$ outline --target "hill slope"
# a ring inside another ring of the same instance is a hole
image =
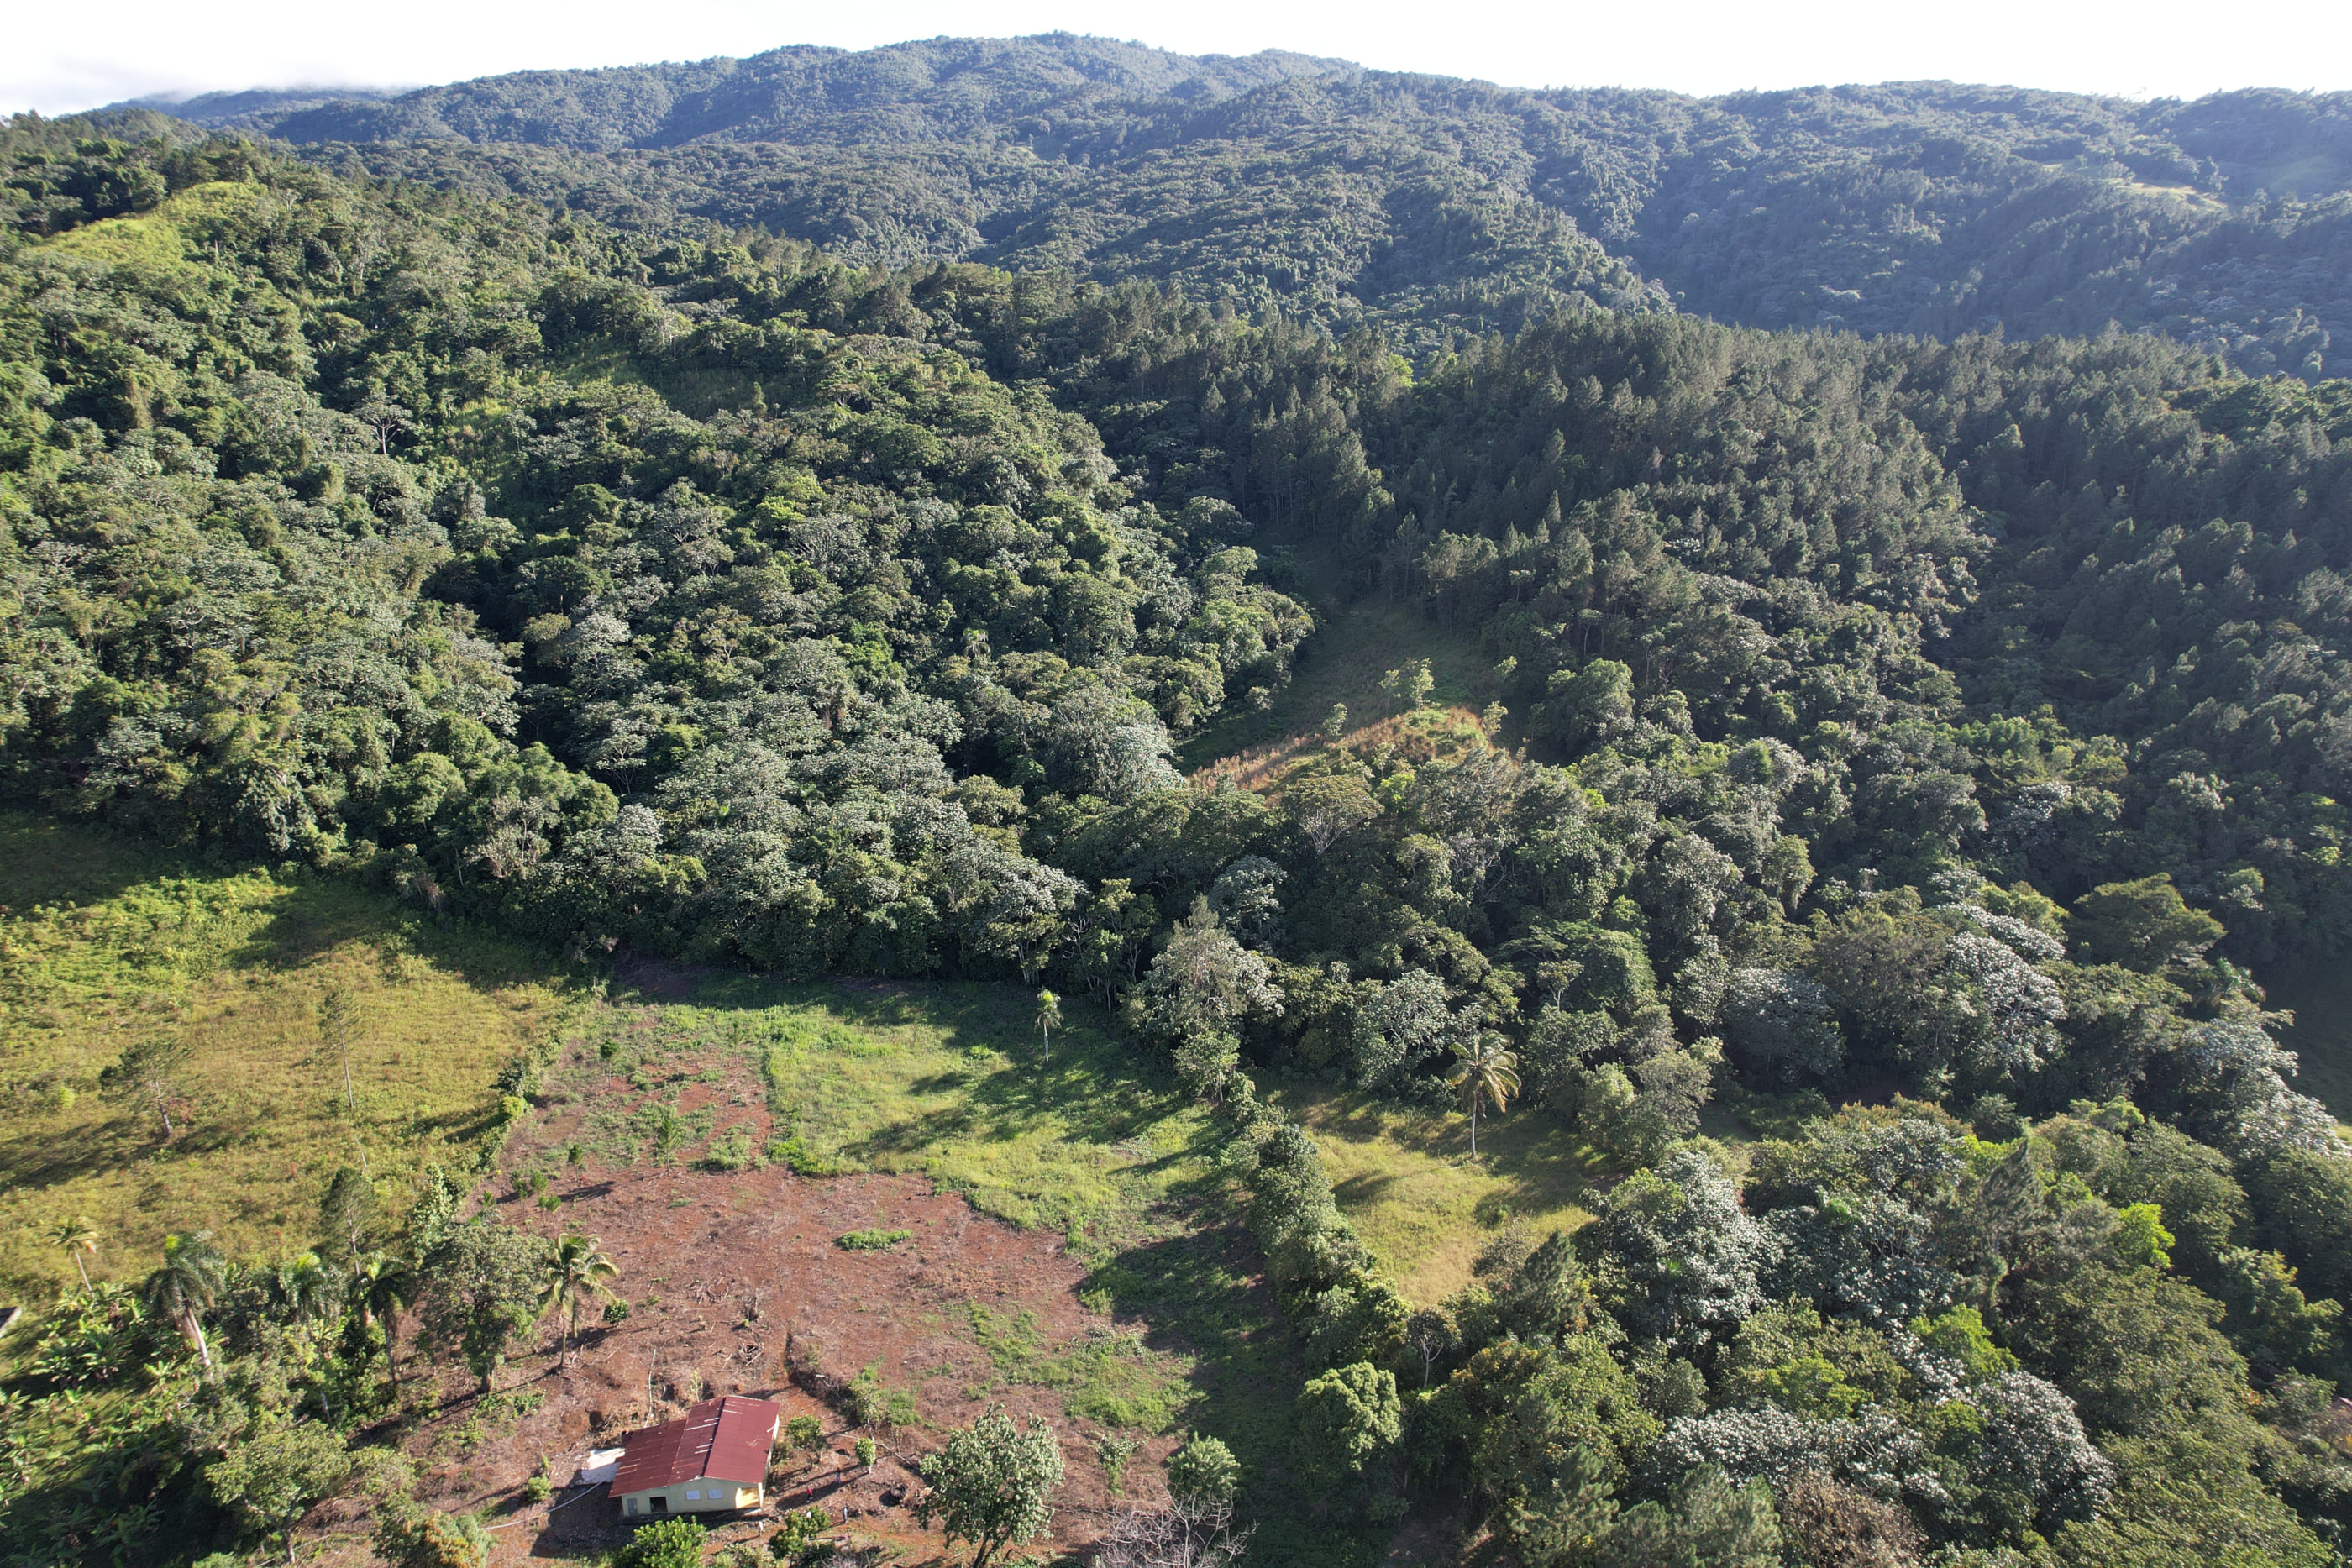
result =
[[[1692,1561],[1731,1512],[1766,1561],[1775,1524],[1883,1503],[1889,1537],[2136,1568],[2161,1539],[2189,1561],[2326,1564],[2352,1499],[2326,1413],[2352,1372],[2352,1155],[2290,1072],[2247,968],[2351,947],[2352,383],[2252,380],[2162,340],[1862,339],[1584,308],[1411,363],[1381,334],[1249,319],[1151,287],[944,264],[866,271],[774,236],[645,234],[541,205],[332,173],[236,140],[125,146],[42,121],[6,133],[0,297],[0,789],[47,811],[388,886],[433,930],[454,910],[577,956],[646,952],[863,990],[1000,977],[972,1040],[929,1039],[893,1089],[872,1036],[774,1033],[794,995],[710,1019],[721,1061],[650,1063],[625,1100],[626,1034],[570,1063],[604,1085],[538,1147],[704,1149],[725,1166],[788,1116],[787,1165],[898,1156],[1013,1211],[1101,1197],[1133,1129],[1099,1124],[1122,1083],[1200,1131],[1205,1187],[1241,1193],[1307,1385],[1264,1478],[1362,1525],[1317,1535],[1357,1553],[1406,1499],[1464,1498],[1522,1559],[1597,1532],[1599,1562]],[[263,1462],[317,1458],[315,1499],[360,1474],[335,1422],[397,1406],[377,1309],[351,1300],[376,1240],[339,1221],[326,1261],[241,1270],[180,1250],[175,1324],[76,1292],[46,1317],[47,1397],[0,1411],[43,1457],[0,1478],[0,1555],[110,1562],[79,1521],[153,1496],[149,1449],[180,1465],[166,1500],[227,1545],[289,1528],[232,1493]],[[541,1229],[458,1221],[460,1191],[437,1188],[380,1239],[416,1263],[428,1348],[485,1394],[560,1260]],[[1297,224],[1199,232],[1198,267],[1260,277],[1358,187],[1280,173],[1281,135],[1230,194],[1291,200]],[[140,1034],[110,1029],[43,1084],[40,1043],[12,1057],[27,1128],[139,1067]],[[267,1428],[185,1430],[167,1407],[200,1377],[204,1311],[232,1385],[286,1390]],[[1187,788],[1172,762],[1180,736],[1314,722],[1226,789]],[[1349,127],[1314,120],[1318,78],[1211,104],[1226,120],[1347,152]],[[1282,695],[1318,620],[1290,591],[1304,581],[1386,601],[1334,624],[1312,702]],[[1053,1030],[1075,1090],[941,1051]],[[154,1360],[164,1375],[101,1443],[74,1394]],[[177,898],[125,910],[126,939],[172,963]],[[144,1513],[136,1560],[207,1540]],[[1609,1446],[1605,1477],[1555,1465],[1582,1432]],[[208,1018],[152,1017],[154,1037],[209,1040]],[[1077,1044],[1062,1007],[1121,1025]]]
[[[1577,293],[1619,308],[1679,308],[1742,324],[1951,335],[1967,330],[2094,333],[2111,320],[2218,350],[2248,370],[2321,376],[2352,320],[2352,95],[2243,90],[2182,104],[1927,81],[1694,99],[1648,90],[1526,91],[1284,54],[1194,58],[1106,40],[1055,35],[1014,40],[935,39],[854,53],[795,47],[742,59],[494,77],[376,100],[268,108],[228,97],[235,121],[307,146],[355,146],[369,167],[523,193],[627,221],[756,223],[885,266],[938,257],[1181,281],[1197,298],[1405,326],[1427,342],[1517,324]]]

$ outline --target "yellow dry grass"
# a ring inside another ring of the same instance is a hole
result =
[[[1425,708],[1390,715],[1347,729],[1335,743],[1340,747],[1365,757],[1384,747],[1415,766],[1433,758],[1451,758],[1469,748],[1491,748],[1494,745],[1479,716],[1462,706]],[[1205,765],[1190,776],[1197,788],[1211,789],[1230,785],[1249,790],[1279,793],[1282,783],[1299,765],[1321,754],[1330,744],[1318,733],[1306,733],[1234,754]]]

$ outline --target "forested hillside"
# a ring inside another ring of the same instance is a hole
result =
[[[27,119],[0,146],[13,218],[0,249],[0,783],[25,808],[370,882],[428,914],[488,922],[586,965],[623,953],[806,977],[993,978],[1096,998],[1133,1059],[1213,1110],[1223,1190],[1244,1200],[1304,1376],[1276,1497],[1316,1509],[1332,1561],[1376,1561],[1394,1521],[1452,1507],[1528,1563],[2331,1563],[2352,1503],[2334,1395],[2351,1373],[2352,1153],[2276,1042],[2257,973],[2340,954],[2352,930],[2342,849],[2352,751],[2352,385],[2246,375],[2215,353],[2152,335],[1879,337],[1732,328],[1544,271],[1521,330],[1438,342],[1444,266],[1412,264],[1362,317],[1237,313],[1212,271],[1267,277],[1219,225],[1181,288],[1057,271],[932,261],[875,268],[754,229],[623,221],[484,190],[492,155],[417,146],[380,154],[436,182],[376,177],[356,152],[298,158],[234,138],[118,141]],[[49,1359],[0,1415],[28,1433],[149,1354],[188,1399],[118,1451],[37,1454],[5,1481],[10,1548],[30,1562],[115,1549],[49,1524],[66,1490],[225,1521],[254,1467],[325,1445],[291,1515],[236,1514],[257,1541],[358,1473],[389,1309],[249,1276],[232,1395],[199,1392],[204,1302],[168,1260],[153,1318],[53,1313]],[[1472,1284],[1444,1301],[1407,1301],[1348,1224],[1312,1135],[1271,1102],[1286,1081],[1468,1114],[1534,1118],[1605,1176],[1573,1238],[1493,1225]],[[1484,711],[1431,706],[1427,667],[1401,656],[1381,713],[1333,712],[1244,789],[1188,785],[1173,747],[1221,716],[1265,709],[1317,647],[1307,571],[1413,608],[1488,671]],[[441,1281],[433,1352],[485,1359],[516,1331],[499,1223],[425,1209],[395,1243]],[[1153,112],[1249,118],[1438,89],[1340,73]],[[15,1092],[140,1094],[142,1061],[68,1082],[12,1041]],[[1545,267],[1600,251],[1527,195]],[[1551,99],[1447,86],[1459,109]],[[430,1532],[386,1503],[385,1551]],[[1269,248],[1329,231],[1266,218]]]
[[[802,47],[688,65],[518,74],[338,106],[230,96],[185,107],[204,122],[259,131],[385,172],[520,194],[638,225],[688,216],[762,225],[870,266],[944,258],[1181,283],[1194,298],[1389,326],[1418,347],[1518,325],[1578,293],[1616,308],[1669,307],[1739,324],[1916,333],[2096,334],[2110,319],[2223,352],[2246,370],[2320,378],[2352,320],[2352,105],[2345,96],[2252,91],[2145,103],[2040,91],[1920,82],[1693,99],[1656,91],[1510,89],[1281,54],[1202,59],[1059,34],[1020,41],[939,39],[855,53]]]

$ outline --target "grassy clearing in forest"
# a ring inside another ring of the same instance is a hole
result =
[[[1339,594],[1336,568],[1303,552],[1297,561],[1317,623],[1317,632],[1297,660],[1293,679],[1274,695],[1268,709],[1254,713],[1237,704],[1226,716],[1189,739],[1181,749],[1181,765],[1192,771],[1242,752],[1315,732],[1337,703],[1347,706],[1350,732],[1398,713],[1402,704],[1378,689],[1382,674],[1412,659],[1427,659],[1435,683],[1430,700],[1436,706],[1478,710],[1496,697],[1491,663],[1481,651],[1475,632],[1454,632],[1439,626],[1413,605],[1379,595],[1348,602]]]
[[[143,1277],[167,1232],[210,1228],[232,1256],[275,1257],[310,1245],[317,1202],[333,1169],[365,1155],[381,1188],[395,1194],[425,1162],[449,1159],[489,1127],[494,1075],[565,1007],[566,982],[530,950],[463,927],[443,928],[353,882],[178,856],[90,830],[16,815],[0,815],[0,1090],[11,1110],[0,1136],[0,1290],[39,1299],[73,1277],[72,1262],[39,1236],[59,1219],[85,1217],[101,1235],[93,1276]],[[132,1043],[159,1037],[186,1043],[169,1139],[153,1105],[115,1100],[99,1080]],[[356,1115],[347,1109],[341,1064],[319,1060],[318,1004],[331,985],[350,991],[360,1019],[352,1063]]]
[[[2323,958],[2264,979],[2267,1006],[2294,1011],[2297,1020],[2293,1028],[2280,1032],[2281,1044],[2301,1055],[2300,1070],[2293,1086],[2326,1103],[2340,1122],[2352,1128],[2352,963]]]
[[[1540,1234],[1554,1228],[1574,1228],[1591,1218],[1588,1203],[1592,1180],[1607,1167],[1601,1160],[1545,1112],[1522,1109],[1480,1121],[1478,1155],[1468,1155],[1468,1117],[1448,1110],[1403,1108],[1364,1092],[1286,1084],[1270,1095],[1316,1133],[1340,1208],[1405,1296],[1416,1305],[1433,1304],[1467,1283],[1475,1258],[1495,1230],[1515,1218]]]

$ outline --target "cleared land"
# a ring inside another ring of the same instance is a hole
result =
[[[1341,1209],[1411,1302],[1433,1305],[1468,1282],[1475,1257],[1494,1230],[1515,1219],[1540,1235],[1553,1228],[1573,1229],[1590,1218],[1589,1195],[1604,1165],[1587,1147],[1540,1110],[1481,1119],[1477,1156],[1468,1154],[1468,1117],[1450,1111],[1402,1108],[1370,1095],[1326,1088],[1286,1086],[1273,1096],[1316,1134]]]
[[[1336,703],[1348,708],[1349,737],[1396,713],[1402,704],[1379,691],[1383,674],[1413,659],[1427,659],[1434,683],[1430,700],[1440,707],[1482,708],[1496,696],[1491,662],[1480,652],[1475,635],[1453,635],[1412,606],[1381,595],[1349,601],[1339,593],[1339,568],[1318,553],[1303,551],[1292,559],[1318,625],[1315,634],[1301,651],[1293,679],[1272,695],[1269,707],[1259,713],[1238,707],[1187,741],[1181,750],[1181,764],[1195,772],[1244,752],[1258,751],[1315,734]]]
[[[627,988],[583,1016],[506,1150],[499,1197],[534,1223],[626,1239],[635,1249],[663,1210],[614,1211],[614,1194],[668,1179],[682,1224],[692,1212],[696,1279],[775,1285],[762,1310],[824,1344],[824,1365],[848,1377],[864,1368],[905,1397],[903,1441],[919,1452],[994,1397],[1061,1424],[1066,1446],[1121,1436],[1142,1444],[1139,1469],[1188,1430],[1223,1437],[1245,1464],[1265,1541],[1283,1541],[1290,1561],[1359,1561],[1365,1547],[1342,1535],[1297,1536],[1286,1467],[1297,1367],[1255,1249],[1212,1170],[1216,1134],[1206,1114],[1079,1005],[1044,1061],[1027,993],[1005,986],[856,982],[788,987],[741,975],[646,965],[626,971]],[[835,1190],[880,1195],[876,1206],[779,1231],[777,1213]],[[823,1311],[809,1283],[865,1277],[889,1281],[863,1300],[873,1320]],[[959,1255],[1026,1259],[997,1269],[1027,1283],[1010,1307],[970,1282]],[[950,1253],[929,1250],[938,1208],[908,1197],[937,1192],[971,1218]],[[835,1244],[850,1231],[907,1229],[909,1240],[869,1254]],[[796,1165],[832,1178],[786,1178],[774,1166]]]
[[[2352,1126],[2352,961],[2316,960],[2287,973],[2264,978],[2267,1005],[2294,1012],[2295,1026],[2280,1032],[2281,1043],[2302,1058],[2295,1086],[2326,1103],[2340,1122]]]
[[[73,1278],[72,1264],[37,1234],[60,1219],[84,1216],[101,1234],[93,1275],[134,1280],[151,1269],[165,1233],[210,1228],[232,1256],[278,1258],[310,1244],[318,1199],[335,1167],[363,1159],[391,1202],[425,1162],[456,1159],[491,1129],[495,1074],[567,1011],[571,989],[561,972],[531,951],[468,928],[439,925],[354,882],[177,857],[101,833],[16,815],[0,817],[0,1071],[12,1113],[0,1131],[0,1291],[41,1300]],[[167,1103],[110,1093],[100,1077],[132,1044],[160,1038],[185,1044]],[[340,1058],[322,1057],[317,1014],[331,986],[349,992],[358,1018],[348,1103]]]
[[[590,1448],[613,1446],[625,1430],[679,1416],[694,1399],[734,1392],[773,1397],[823,1427],[819,1446],[774,1455],[768,1491],[774,1509],[822,1506],[842,1527],[838,1540],[887,1546],[918,1562],[940,1551],[909,1511],[919,1457],[992,1403],[1055,1427],[1068,1471],[1044,1556],[1075,1554],[1096,1537],[1116,1501],[1105,1476],[1103,1438],[1133,1441],[1126,1494],[1151,1498],[1194,1364],[1142,1326],[1086,1304],[1086,1268],[1050,1232],[1017,1229],[916,1177],[866,1176],[812,1180],[779,1169],[726,1174],[668,1159],[613,1170],[592,1159],[551,1189],[557,1208],[510,1197],[499,1200],[509,1221],[551,1235],[574,1229],[596,1235],[623,1271],[611,1284],[630,1307],[624,1322],[587,1326],[567,1357],[550,1329],[531,1353],[513,1358],[491,1396],[479,1397],[461,1370],[444,1368],[440,1405],[401,1439],[419,1465],[421,1494],[444,1510],[478,1512],[495,1527],[498,1563],[596,1557],[630,1533],[608,1496],[565,1486]],[[348,1503],[314,1514],[310,1536],[356,1565],[365,1520]],[[867,1252],[842,1249],[838,1235],[874,1228],[908,1231],[906,1239]],[[720,1527],[722,1541],[762,1539],[772,1524],[750,1519]],[[869,1473],[856,1461],[858,1436],[874,1436],[883,1457]],[[530,1503],[522,1488],[541,1472],[559,1489],[545,1503]],[[562,1107],[537,1130],[562,1130]]]

